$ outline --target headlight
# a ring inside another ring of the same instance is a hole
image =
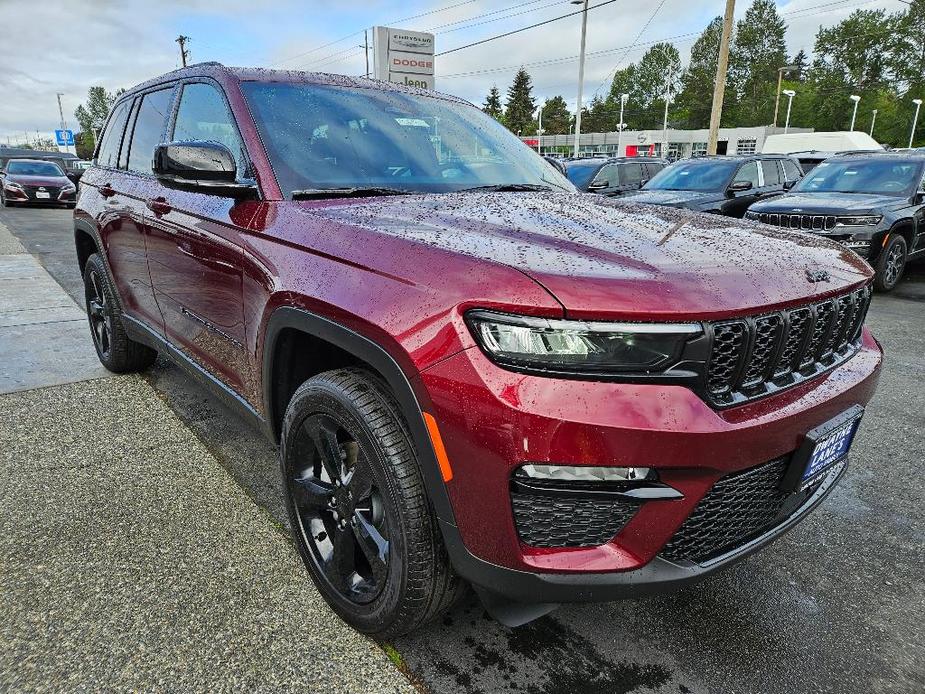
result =
[[[67,193],[76,192],[76,188],[74,184],[73,183],[69,183],[61,188],[61,192],[63,193]]]
[[[698,323],[618,323],[553,320],[477,310],[466,313],[466,319],[479,344],[489,357],[500,364],[532,370],[563,373],[586,373],[593,374],[655,371],[668,366],[676,360],[687,340],[703,331]]]
[[[754,221],[758,221],[760,218],[760,214],[756,212],[752,212],[750,211],[745,213],[745,219]]]
[[[3,184],[6,189],[13,190],[23,191],[24,190],[21,185],[15,182],[9,181],[4,181]]]
[[[860,216],[846,217],[838,217],[836,221],[836,227],[845,226],[873,226],[879,224],[883,216]]]

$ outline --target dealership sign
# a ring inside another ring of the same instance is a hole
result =
[[[374,76],[378,79],[430,90],[434,89],[434,34],[409,31],[386,27],[374,27]]]

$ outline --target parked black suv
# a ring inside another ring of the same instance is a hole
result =
[[[709,156],[678,161],[659,172],[639,192],[626,197],[634,202],[677,207],[741,218],[752,204],[765,197],[780,195],[802,177],[802,171],[794,158],[784,155]]]
[[[637,191],[650,179],[669,164],[667,160],[649,157],[622,157],[602,159],[575,159],[564,162],[567,177],[580,190],[610,196],[617,196]]]
[[[840,241],[870,262],[876,271],[875,286],[880,291],[891,291],[900,280],[908,260],[925,256],[925,182],[923,178],[925,152],[842,154],[822,162],[799,183],[790,194],[756,204],[749,209],[746,218],[778,226],[812,232]]]

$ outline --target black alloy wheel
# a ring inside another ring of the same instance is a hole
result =
[[[88,315],[95,345],[102,359],[110,358],[112,343],[112,313],[108,304],[107,296],[102,287],[102,281],[96,268],[91,268],[87,274],[86,287],[86,296]]]
[[[291,501],[297,511],[299,526],[296,530],[309,549],[317,571],[343,598],[358,604],[368,604],[380,594],[387,578],[390,551],[389,532],[380,488],[374,479],[369,462],[369,453],[362,448],[348,426],[329,414],[315,413],[305,418],[293,441],[298,462],[291,471],[291,476],[287,481]]]

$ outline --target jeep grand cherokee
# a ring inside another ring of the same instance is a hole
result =
[[[577,192],[568,181],[494,120],[457,98],[369,80],[203,64],[170,73],[127,91],[115,103],[92,166],[83,176],[74,227],[92,337],[101,362],[115,373],[144,369],[160,351],[238,408],[280,446],[281,469],[293,531],[303,561],[322,595],[348,623],[382,638],[406,632],[441,614],[471,583],[492,615],[510,624],[521,623],[564,601],[604,600],[674,589],[706,576],[776,539],[822,501],[845,471],[847,453],[879,374],[882,352],[863,324],[870,297],[870,268],[853,253],[826,239],[683,210],[628,204]]]

